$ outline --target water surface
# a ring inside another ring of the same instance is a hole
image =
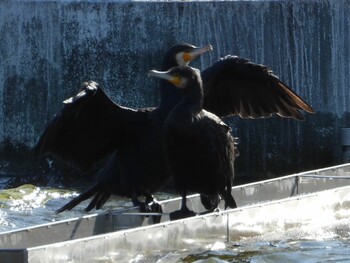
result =
[[[165,251],[150,251],[141,254],[136,251],[117,251],[102,258],[96,258],[93,262],[185,262],[206,263],[239,262],[263,263],[272,262],[304,262],[308,263],[345,262],[350,262],[350,212],[348,200],[335,200],[331,210],[314,211],[314,217],[303,220],[293,220],[293,211],[277,220],[271,220],[268,215],[258,220],[251,218],[242,219],[242,224],[237,224],[231,231],[231,242],[226,242],[225,237],[209,235],[207,239],[193,240],[188,240],[188,246],[182,249]],[[24,185],[18,188],[0,191],[0,228],[1,232],[55,221],[84,215],[83,210],[86,206],[88,201],[84,202],[71,211],[58,214],[53,212],[79,193],[74,191],[49,188],[41,188],[31,185]],[[99,213],[112,209],[121,209],[132,205],[128,199],[113,197]],[[165,193],[159,193],[157,199],[166,199],[172,196]]]

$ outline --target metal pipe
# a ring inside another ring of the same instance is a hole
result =
[[[298,177],[307,177],[319,179],[350,179],[350,176],[330,176],[314,175],[298,175]]]

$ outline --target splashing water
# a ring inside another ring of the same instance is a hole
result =
[[[97,258],[92,262],[153,262],[162,263],[166,262],[205,263],[248,262],[252,263],[283,262],[304,262],[308,263],[325,262],[350,262],[350,195],[345,195],[342,200],[335,198],[328,200],[328,204],[320,209],[312,209],[306,210],[301,214],[295,215],[295,212],[282,205],[274,213],[268,212],[262,207],[262,211],[259,217],[252,218],[248,214],[240,213],[236,218],[230,230],[232,242],[225,242],[225,238],[221,234],[216,235],[208,232],[207,238],[187,240],[186,246],[165,251],[161,250],[149,251],[142,253],[136,251],[122,250],[106,255],[102,258]],[[54,211],[66,203],[68,199],[78,195],[74,191],[55,189],[45,189],[29,185],[24,185],[18,188],[0,191],[0,232],[5,231],[84,215],[83,210],[86,206],[88,201],[82,203],[71,211],[56,215]],[[111,209],[119,209],[132,206],[128,199],[113,197],[100,212]],[[161,195],[158,199],[165,199],[169,197],[166,193]],[[315,201],[325,202],[322,196]]]
[[[0,190],[0,232],[22,228],[40,224],[82,216],[86,214],[84,210],[88,204],[89,200],[84,201],[71,210],[63,213],[57,214],[54,212],[68,202],[68,200],[78,195],[77,191],[51,188],[42,188],[27,184],[16,188]],[[111,209],[116,210],[133,206],[129,199],[117,197],[111,197],[101,210],[96,210],[89,212],[90,214],[101,213]],[[172,197],[168,194],[160,194],[158,199],[162,200]]]
[[[51,205],[46,206],[46,203],[50,200],[54,201],[55,199],[72,197],[77,195],[76,192],[54,189],[43,189],[32,185],[26,184],[17,188],[2,190],[0,192],[0,205],[1,209],[0,214],[0,230],[1,232],[34,225],[54,221],[54,210],[52,210]]]

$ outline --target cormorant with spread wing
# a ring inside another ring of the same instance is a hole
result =
[[[166,183],[170,176],[166,169],[161,141],[161,134],[164,121],[167,115],[181,98],[181,93],[174,88],[167,88],[172,85],[165,81],[161,81],[161,100],[159,106],[155,108],[144,108],[136,110],[120,106],[112,102],[96,82],[84,82],[78,94],[64,101],[64,105],[60,112],[51,120],[36,146],[36,150],[39,154],[52,153],[67,162],[87,171],[93,163],[111,154],[103,167],[98,173],[97,182],[57,211],[69,210],[84,200],[94,197],[85,210],[89,211],[94,208],[100,209],[113,193],[122,196],[131,197],[134,205],[141,205],[142,209],[149,211],[148,204],[153,202],[153,193]],[[177,65],[185,65],[198,56],[213,49],[210,45],[198,48],[187,44],[173,46],[165,55],[163,61],[163,69],[168,69]],[[159,211],[160,207],[152,203],[152,211]],[[143,203],[138,200],[138,196],[145,196],[147,200]]]
[[[137,197],[142,195],[146,196],[146,202],[153,200],[152,194],[170,177],[165,165],[163,150],[161,143],[161,133],[166,116],[181,99],[182,95],[173,85],[164,80],[160,80],[161,100],[158,107],[135,110],[119,106],[111,101],[96,82],[84,83],[80,92],[75,96],[65,101],[63,109],[51,120],[36,146],[36,151],[42,154],[50,152],[75,165],[87,169],[96,161],[111,153],[113,153],[100,172],[99,180],[90,188],[57,211],[59,212],[71,209],[85,199],[95,196],[86,210],[101,208],[111,194],[131,196],[135,206],[139,204]],[[302,111],[313,113],[313,109],[274,75],[270,69],[263,65],[256,64],[235,56],[226,56],[216,62],[201,73],[204,91],[204,109],[209,110],[218,116],[239,115],[244,118],[254,118],[269,117],[274,114],[297,119],[303,119]],[[167,70],[176,65],[184,66],[197,56],[211,49],[209,45],[202,48],[197,48],[189,44],[175,45],[168,51],[164,58],[162,70]],[[207,209],[213,208],[212,201],[203,196],[202,202]]]
[[[186,197],[189,192],[197,192],[205,196],[221,196],[225,202],[225,207],[236,208],[236,203],[231,194],[231,190],[234,173],[234,162],[235,158],[238,154],[235,144],[235,140],[230,133],[231,129],[215,115],[203,109],[203,93],[202,82],[199,70],[188,67],[176,67],[166,71],[159,71],[153,70],[149,72],[150,76],[156,77],[167,80],[180,90],[184,95],[182,99],[169,114],[164,125],[163,138],[164,150],[169,171],[174,180],[176,189],[178,190],[182,198],[182,204],[181,209],[170,214],[172,220],[195,215],[193,211],[189,210],[186,204]]]

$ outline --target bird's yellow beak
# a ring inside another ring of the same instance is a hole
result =
[[[213,49],[213,48],[209,43],[208,45],[201,47],[195,48],[192,50],[188,52],[184,52],[183,56],[183,60],[186,62],[192,61],[193,60],[197,57],[205,53],[205,52],[212,51]]]
[[[163,71],[151,70],[148,72],[148,76],[160,78],[168,81],[177,87],[179,87],[180,86],[182,81],[181,76],[174,76],[169,73],[169,71]]]

